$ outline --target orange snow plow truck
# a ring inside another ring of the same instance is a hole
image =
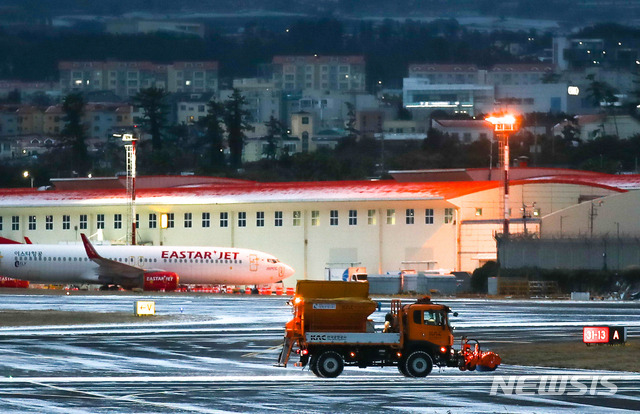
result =
[[[299,360],[294,366],[307,367],[318,377],[333,378],[341,374],[345,366],[357,366],[361,368],[372,366],[397,366],[400,373],[408,377],[426,377],[435,365],[442,367],[457,367],[461,370],[494,371],[502,360],[496,353],[481,351],[479,343],[462,337],[460,350],[454,350],[454,339],[449,321],[449,306],[433,303],[427,295],[413,303],[405,304],[395,298],[391,303],[391,311],[386,315],[384,329],[376,329],[372,320],[367,318],[377,309],[377,303],[368,298],[369,282],[308,281],[302,280],[297,283],[296,293],[291,302],[294,318],[287,323],[282,352],[276,365],[286,367],[292,353],[299,355]]]

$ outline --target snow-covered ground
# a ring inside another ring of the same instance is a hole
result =
[[[640,374],[501,365],[494,373],[461,372],[454,369],[436,370],[425,379],[406,379],[393,368],[347,368],[338,379],[319,379],[305,369],[274,367],[285,323],[291,316],[285,297],[160,295],[156,296],[85,296],[75,293],[68,296],[1,295],[0,309],[18,309],[114,312],[132,312],[135,300],[155,300],[158,315],[181,315],[178,322],[148,322],[131,324],[19,327],[0,327],[0,413],[39,413],[186,412],[209,413],[234,412],[312,412],[466,412],[611,412],[615,409],[640,411]],[[459,315],[454,321],[457,336],[470,335],[485,343],[500,341],[581,340],[581,326],[595,323],[627,325],[632,337],[639,332],[640,303],[593,302],[445,300]],[[533,381],[543,375],[605,375],[618,388],[615,395],[489,395],[495,376],[524,375]],[[381,324],[389,307],[389,299],[380,299],[382,309],[372,315]]]

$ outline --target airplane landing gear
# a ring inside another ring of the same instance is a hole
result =
[[[102,291],[117,291],[119,290],[119,286],[117,285],[112,285],[106,284],[101,286],[100,286],[99,290]]]

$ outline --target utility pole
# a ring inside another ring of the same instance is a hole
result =
[[[598,212],[596,207],[596,203],[592,201],[591,204],[589,212],[589,223],[590,237],[593,237],[594,225],[594,220],[596,216],[597,218]],[[601,206],[603,202],[599,201],[597,206]]]

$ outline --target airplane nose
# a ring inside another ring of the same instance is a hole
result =
[[[295,270],[290,266],[286,264],[282,263],[281,264],[282,268],[283,266],[283,274],[284,272],[283,278],[287,278],[291,276],[295,273]]]

